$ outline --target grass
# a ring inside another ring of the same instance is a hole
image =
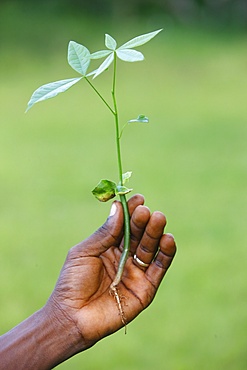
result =
[[[181,32],[171,29],[145,48],[146,61],[140,64],[121,65],[121,75],[118,82],[124,88],[117,96],[124,106],[120,114],[123,122],[142,113],[148,115],[151,121],[149,125],[134,126],[123,133],[124,170],[133,170],[131,184],[136,192],[143,193],[150,208],[164,211],[168,220],[167,231],[174,233],[178,246],[178,254],[152,305],[129,325],[127,337],[121,331],[105,339],[89,350],[60,365],[61,369],[95,368],[124,370],[156,368],[174,370],[207,369],[245,369],[247,364],[246,349],[246,316],[247,286],[246,277],[247,239],[245,229],[247,207],[246,132],[246,37],[242,35],[221,35],[199,32]],[[1,302],[0,311],[0,333],[4,332],[41,307],[46,301],[53,288],[69,247],[86,237],[105,221],[110,205],[98,204],[89,193],[101,177],[117,178],[112,118],[83,82],[55,100],[39,104],[25,116],[24,111],[31,92],[43,83],[75,75],[66,65],[65,44],[47,57],[41,57],[36,50],[32,58],[31,53],[9,48],[2,56],[0,68],[3,72],[0,86],[1,108],[0,140],[1,204],[0,221],[1,227],[0,240],[1,246],[0,279]],[[107,72],[97,83],[102,91],[106,91]],[[101,156],[106,147],[110,153],[106,156]],[[143,32],[135,29],[130,36]],[[103,34],[95,31],[95,39]],[[77,42],[85,42],[82,36]],[[126,83],[126,72],[130,77]]]

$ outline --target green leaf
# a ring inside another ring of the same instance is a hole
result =
[[[138,51],[130,49],[117,49],[116,52],[117,55],[119,59],[120,59],[127,62],[135,62],[144,60],[144,57],[142,53]]]
[[[85,76],[90,63],[90,53],[88,49],[82,45],[72,41],[69,42],[68,51],[68,62],[73,69],[78,72],[84,76]]]
[[[104,61],[99,67],[96,72],[93,78],[95,78],[107,69],[113,61],[114,59],[114,53],[112,52]]]
[[[134,189],[130,189],[124,186],[118,185],[116,191],[116,195],[122,195],[127,194],[133,190]]]
[[[93,195],[100,201],[103,202],[105,202],[115,197],[116,193],[116,187],[117,189],[116,183],[109,180],[101,180],[97,185],[92,191]]]
[[[162,29],[159,29],[159,30],[145,34],[139,36],[132,39],[124,44],[118,48],[118,50],[121,49],[131,48],[135,47],[140,46],[146,43],[156,36],[158,33],[162,31]]]
[[[105,45],[108,49],[112,50],[116,50],[117,44],[116,40],[114,38],[107,34],[105,34]]]
[[[82,77],[78,77],[80,78],[73,78],[54,82],[43,85],[36,90],[35,90],[30,99],[28,103],[28,108],[27,106],[26,112],[35,104],[42,101],[52,98],[63,92],[67,90],[76,83],[82,79]]]
[[[144,115],[140,115],[135,119],[129,120],[128,123],[148,123],[149,121],[148,117],[147,117]]]
[[[110,50],[100,50],[100,51],[92,53],[90,56],[91,59],[99,59],[107,56],[113,52]]]
[[[124,185],[128,180],[129,180],[132,175],[132,172],[130,171],[128,172],[127,172],[123,174],[122,175],[122,179]]]

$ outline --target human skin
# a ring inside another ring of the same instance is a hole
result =
[[[44,307],[4,335],[0,337],[0,369],[9,370],[50,369],[74,355],[87,349],[103,338],[124,327],[116,300],[110,293],[110,286],[116,273],[123,243],[123,213],[121,203],[116,200],[112,206],[110,215],[105,223],[93,234],[88,238],[70,249],[53,292]],[[164,234],[166,219],[163,213],[157,211],[151,214],[149,209],[144,204],[144,198],[140,195],[134,195],[128,202],[130,216],[131,240],[130,255],[127,260],[121,282],[117,288],[127,323],[131,321],[151,303],[164,276],[171,263],[176,252],[176,248],[173,236],[169,234]],[[133,258],[134,254],[149,267],[139,266]]]

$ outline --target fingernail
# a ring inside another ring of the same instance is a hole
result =
[[[117,210],[117,208],[115,203],[115,201],[112,205],[110,212],[109,217],[114,216]]]
[[[173,238],[174,240],[174,235],[171,233],[167,233],[165,234]]]

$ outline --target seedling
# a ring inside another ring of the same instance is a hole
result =
[[[79,73],[79,77],[61,80],[43,85],[36,90],[31,97],[27,107],[27,111],[36,103],[52,98],[65,91],[77,83],[82,80],[86,81],[98,96],[112,115],[115,123],[116,144],[118,169],[118,182],[102,179],[92,191],[93,195],[100,201],[105,202],[118,195],[122,204],[124,215],[124,247],[121,255],[117,272],[110,289],[117,302],[123,323],[126,324],[121,304],[120,298],[117,291],[117,287],[121,280],[125,264],[129,255],[130,243],[130,220],[127,203],[126,196],[132,189],[128,188],[126,185],[130,178],[132,173],[130,171],[123,173],[120,142],[124,128],[129,124],[136,123],[146,123],[149,121],[147,117],[141,114],[136,119],[131,119],[121,127],[119,123],[119,113],[116,95],[117,59],[127,62],[134,62],[143,61],[144,57],[142,53],[133,49],[146,43],[156,36],[162,29],[136,37],[118,47],[115,39],[106,33],[105,38],[105,42],[106,50],[102,50],[92,53],[84,46],[73,41],[70,41],[68,47],[68,62],[73,69]],[[93,80],[109,68],[113,63],[111,91],[112,97],[112,104],[108,103],[107,101],[93,84]],[[88,72],[91,60],[98,59],[105,58],[98,68],[92,72]]]

